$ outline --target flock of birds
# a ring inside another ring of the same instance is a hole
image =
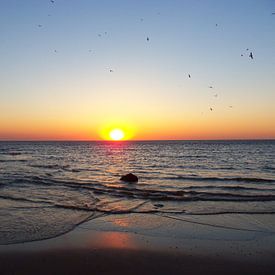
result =
[[[254,53],[250,52],[249,57],[252,59],[254,59],[253,54]],[[244,55],[245,54],[241,54],[242,58]],[[247,51],[249,51],[248,47],[246,50]]]
[[[253,60],[254,58],[253,52],[251,51],[250,50],[248,57]],[[44,26],[41,24],[36,25],[40,28],[41,28]],[[148,43],[150,40],[150,39],[147,35],[146,40]],[[115,71],[113,69],[109,69],[109,72],[112,73]],[[50,1],[53,5],[55,2],[55,0],[50,0]],[[188,76],[189,80],[191,78],[191,74],[189,72]],[[209,110],[212,111],[214,110],[213,107],[210,107]],[[101,35],[99,32],[98,37],[102,37],[102,33]],[[213,89],[213,86],[210,86],[207,88],[212,89]],[[142,22],[145,20],[142,18],[139,20]],[[217,98],[218,96],[218,94],[215,94],[214,97]],[[233,108],[232,104],[231,106],[230,104],[229,108]],[[107,33],[105,30],[104,35],[107,35]],[[272,15],[275,15],[275,12],[272,12]],[[246,50],[248,53],[249,49],[249,48],[247,48]],[[55,50],[53,51],[56,53],[59,51]],[[216,22],[215,26],[218,27],[218,25]],[[92,52],[91,48],[90,50],[89,48],[89,52]],[[245,54],[241,54],[241,57],[245,56],[243,55]],[[156,14],[160,15],[160,13],[158,13]],[[51,16],[49,13],[48,16]]]

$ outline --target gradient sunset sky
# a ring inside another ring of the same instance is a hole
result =
[[[218,139],[275,138],[275,14],[275,0],[127,0],[56,0],[52,3],[47,0],[0,0],[0,29],[1,33],[0,54],[0,140],[97,140],[106,138],[106,134],[113,128],[124,129],[127,138],[139,140],[148,139]],[[255,59],[248,57],[251,51]]]

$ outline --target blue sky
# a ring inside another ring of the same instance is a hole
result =
[[[247,129],[248,137],[253,131],[249,128],[254,125],[260,129],[266,123],[263,136],[274,137],[274,131],[268,132],[268,128],[274,128],[275,114],[274,108],[275,96],[275,14],[275,1],[255,0],[245,1],[200,0],[164,1],[151,0],[143,1],[120,1],[57,0],[53,3],[43,0],[24,1],[2,0],[0,4],[0,29],[1,33],[0,54],[1,65],[0,72],[0,106],[2,113],[0,120],[0,137],[25,136],[22,129],[17,133],[11,129],[23,124],[27,125],[26,129],[39,132],[38,124],[50,125],[55,123],[76,125],[82,125],[80,131],[91,131],[91,138],[96,138],[96,128],[110,117],[121,119],[127,115],[130,121],[139,128],[152,128],[152,136],[158,135],[163,122],[163,129],[167,129],[170,122],[178,125],[187,131],[188,117],[193,119],[197,128],[202,123],[208,123],[210,128],[216,129],[223,121],[243,121],[243,125],[250,125]],[[197,120],[202,114],[206,117],[204,122]],[[234,112],[229,113],[228,105],[234,106]],[[255,57],[252,61],[248,56],[251,51]],[[44,132],[40,138],[50,138]],[[208,113],[211,106],[216,112]],[[173,135],[180,136],[172,129]],[[133,104],[140,108],[132,108]]]

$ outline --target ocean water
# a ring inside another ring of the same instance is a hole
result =
[[[102,215],[128,213],[151,213],[162,215],[169,213],[180,215],[217,215],[225,213],[275,214],[275,141],[157,141],[143,142],[0,142],[0,244],[5,244],[37,240],[53,237],[69,231],[85,221]],[[139,183],[127,183],[120,181],[120,176],[131,172],[139,177]]]

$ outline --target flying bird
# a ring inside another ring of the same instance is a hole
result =
[[[111,68],[109,71],[110,73],[114,72]]]
[[[233,108],[232,104],[231,106],[230,104],[229,108]]]
[[[189,74],[188,73],[188,77],[191,78],[191,75]]]
[[[249,56],[252,60],[254,58],[252,52],[250,52]]]
[[[240,55],[243,56],[243,54]]]
[[[216,24],[216,28],[218,25],[219,24]]]
[[[213,111],[213,108],[210,107],[210,111]]]
[[[51,4],[52,3],[56,2],[54,0],[50,0]]]
[[[218,96],[218,94],[216,94],[213,96],[217,98]]]
[[[39,27],[42,27],[42,25],[40,24],[36,25]]]
[[[149,37],[147,37],[147,41],[149,41]]]
[[[213,86],[209,86],[210,89],[213,89]]]

